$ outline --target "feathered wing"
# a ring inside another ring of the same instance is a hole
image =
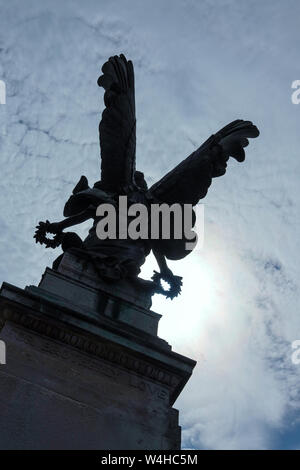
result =
[[[217,133],[213,135],[202,145],[194,152],[150,188],[148,192],[148,196],[170,204],[174,203],[189,204],[196,205],[200,199],[205,197],[213,177],[222,176],[226,171],[226,162],[230,155],[239,161],[243,161],[245,157],[244,147],[248,145],[248,138],[253,138],[258,136],[259,132],[256,126],[249,121],[240,120],[236,120],[224,127]]]
[[[256,138],[259,134],[259,129],[249,121],[237,120],[232,122],[213,135],[200,147],[149,189],[147,195],[151,201],[151,199],[160,203],[164,202],[170,204],[176,203],[197,205],[198,201],[206,196],[209,187],[214,177],[221,176],[226,173],[226,163],[230,155],[241,163],[245,158],[244,147],[248,146],[248,138]],[[158,248],[168,259],[181,259],[190,252],[185,249],[185,245],[188,240],[183,239],[179,240],[174,239],[172,240],[159,240],[156,244]]]
[[[102,70],[103,74],[98,78],[98,85],[105,89],[104,102],[106,107],[102,114],[102,118],[99,125],[99,130],[101,154],[101,181],[103,188],[112,191],[118,191],[123,187],[130,185],[133,181],[135,168],[136,134],[135,100],[134,79],[134,71],[132,62],[127,60],[123,54],[112,57],[103,65]]]

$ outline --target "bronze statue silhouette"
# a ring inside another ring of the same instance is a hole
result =
[[[71,250],[88,263],[92,263],[98,275],[107,281],[116,282],[121,279],[129,279],[136,280],[141,266],[152,249],[161,271],[152,277],[155,290],[171,298],[179,294],[181,289],[181,277],[174,275],[167,265],[166,259],[179,260],[191,252],[186,249],[186,239],[162,239],[154,240],[108,239],[102,240],[97,237],[96,228],[99,218],[96,214],[97,207],[103,203],[110,203],[116,206],[119,195],[126,195],[130,204],[143,203],[148,207],[155,203],[166,203],[170,205],[174,203],[196,205],[200,199],[205,197],[213,178],[225,175],[228,160],[230,156],[241,162],[245,159],[244,147],[248,146],[248,138],[256,138],[259,134],[258,128],[249,121],[235,120],[213,135],[195,151],[155,184],[148,189],[143,173],[136,170],[136,123],[134,77],[133,63],[122,55],[110,58],[102,67],[103,74],[98,78],[98,85],[104,88],[104,102],[105,106],[99,126],[101,157],[101,178],[91,189],[85,176],[80,178],[64,208],[64,219],[58,223],[40,222],[34,235],[36,242],[43,243],[48,247],[54,248],[61,245],[64,252]],[[78,235],[72,232],[62,232],[66,228],[83,222],[93,218],[93,225],[86,239],[82,241]],[[161,285],[161,278],[169,283],[170,288],[166,290]],[[53,262],[53,268],[57,269],[63,254]],[[55,233],[54,239],[47,238],[46,233]]]

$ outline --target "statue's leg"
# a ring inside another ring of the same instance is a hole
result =
[[[67,232],[63,234],[63,238],[61,244],[61,245],[63,252],[64,252],[71,248],[78,248],[82,249],[83,247],[83,242],[79,236],[74,232]],[[57,270],[60,263],[63,257],[63,253],[53,262],[52,269]]]
[[[83,249],[83,242],[79,236],[74,232],[67,232],[63,234],[63,237],[61,245],[64,252],[71,248],[78,248]]]
[[[61,261],[63,257],[63,254],[62,254],[58,256],[54,261],[52,265],[52,269],[56,271],[58,268]]]

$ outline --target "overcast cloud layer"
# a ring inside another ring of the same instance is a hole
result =
[[[150,183],[158,179],[221,127],[236,118],[252,119],[261,131],[261,136],[249,145],[245,163],[230,162],[226,177],[215,180],[205,201],[205,241],[203,250],[171,265],[176,274],[185,276],[182,296],[172,302],[156,297],[153,308],[164,315],[160,327],[160,336],[168,340],[175,350],[199,361],[194,373],[177,403],[183,428],[183,446],[187,448],[233,449],[246,448],[300,448],[300,402],[299,387],[300,367],[291,363],[291,342],[300,337],[299,286],[300,271],[299,254],[300,250],[299,185],[300,106],[291,103],[291,82],[300,78],[299,59],[299,28],[300,4],[298,0],[252,0],[66,1],[0,1],[0,78],[7,83],[6,105],[0,105],[1,204],[0,215],[0,279],[22,287],[29,284],[37,284],[43,271],[59,253],[33,244],[34,225],[40,220],[60,221],[64,204],[82,173],[92,184],[99,179],[100,169],[97,125],[103,109],[102,94],[96,83],[102,64],[108,57],[122,52],[134,62],[136,79],[138,169],[144,171]],[[143,274],[150,276],[155,265],[150,259]]]

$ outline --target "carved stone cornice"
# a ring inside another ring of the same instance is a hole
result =
[[[7,321],[17,324],[28,330],[63,344],[113,365],[120,367],[168,387],[170,394],[170,404],[173,404],[190,376],[195,365],[195,361],[180,355],[172,351],[167,343],[159,338],[146,335],[127,326],[121,325],[110,318],[99,318],[97,322],[93,317],[80,318],[71,310],[54,302],[17,287],[4,283],[1,290],[0,299],[0,328]]]

